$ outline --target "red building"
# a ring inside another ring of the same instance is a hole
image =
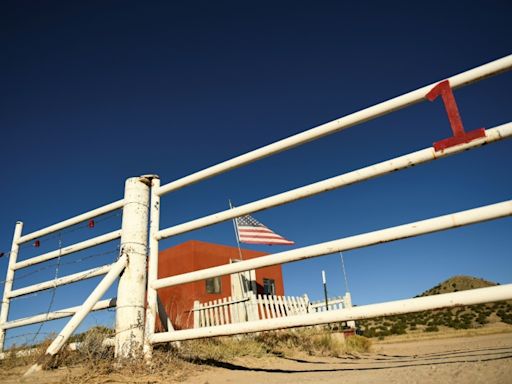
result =
[[[242,273],[213,278],[161,289],[158,292],[159,299],[175,329],[193,328],[193,310],[194,301],[198,300],[202,303],[227,297],[239,297],[244,291],[249,290],[259,294],[270,294],[284,296],[284,290],[281,265],[276,265]],[[254,258],[266,255],[267,253],[244,249],[240,250],[236,247],[221,245],[193,240],[159,252],[158,278],[162,278],[235,262]],[[159,323],[156,328],[161,328]]]

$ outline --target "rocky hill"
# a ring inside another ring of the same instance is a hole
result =
[[[490,323],[502,322],[512,324],[512,302],[499,302],[493,303],[422,312],[377,318],[358,322],[358,327],[366,337],[377,337],[381,338],[388,335],[423,332],[436,332],[443,327],[458,329],[478,328]],[[474,277],[461,275],[452,277],[424,292],[417,297],[446,293],[493,286],[497,285],[497,283]]]
[[[450,278],[417,296],[427,296],[445,293],[454,292],[472,289],[488,287],[497,285],[496,283],[479,278],[468,276],[462,275],[458,275]]]

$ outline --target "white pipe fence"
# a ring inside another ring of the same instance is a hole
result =
[[[232,335],[281,329],[316,325],[394,315],[444,308],[469,305],[508,300],[512,299],[512,284],[482,288],[410,299],[360,306],[334,311],[330,311],[278,318],[270,320],[249,322],[223,325],[195,329],[179,330],[172,332],[155,333],[150,337],[153,344],[160,343],[203,338]]]
[[[94,268],[48,281],[47,281],[11,291],[8,295],[9,298],[12,298],[33,293],[68,284],[91,278],[105,274],[111,269],[111,265],[106,265]]]
[[[66,255],[81,251],[85,249],[89,248],[112,241],[118,239],[121,235],[121,231],[117,230],[82,242],[64,247],[61,249],[55,250],[23,261],[17,262],[14,266],[15,270],[27,267]]]
[[[201,280],[304,259],[435,232],[512,215],[512,200],[486,206],[376,231],[248,260],[159,279],[155,270],[148,280],[148,288],[153,290]],[[163,239],[314,195],[455,154],[512,136],[512,124],[508,123],[485,131],[484,137],[440,150],[429,148],[383,162],[234,208],[203,217],[165,229],[158,230],[156,225],[150,228],[150,241],[157,242]],[[426,95],[439,83],[435,83],[365,109],[218,164],[159,187],[155,193],[160,196],[252,162],[400,109],[426,99]],[[207,308],[197,309],[195,323],[204,327],[196,329],[146,334],[146,345],[160,342],[175,341],[219,335],[232,335],[247,332],[255,332],[292,326],[312,325],[335,321],[351,321],[366,316],[360,308],[349,308],[281,318],[268,318],[263,321],[248,321],[244,323],[223,324],[220,318],[222,303],[208,303]],[[510,69],[512,65],[511,55],[449,78],[451,88],[457,88]],[[450,295],[439,298],[407,302],[404,311],[415,311],[418,303],[423,303],[423,309],[431,309],[445,306],[462,305],[462,302],[452,303]],[[503,297],[512,298],[512,287],[499,290]],[[491,290],[487,301],[499,300],[497,290]],[[474,294],[454,296],[470,302],[474,300]],[[197,312],[208,313],[203,322]],[[397,303],[389,303],[380,308],[390,308]],[[159,257],[156,249],[149,258]],[[362,317],[350,317],[353,312]]]
[[[2,326],[7,322],[10,305],[10,296],[14,280],[15,269],[14,267],[16,263],[18,255],[19,250],[19,246],[18,242],[22,232],[23,226],[22,222],[18,221],[16,224],[12,242],[11,250],[9,256],[9,264],[8,264],[2,302],[0,313],[0,352],[2,352],[4,347],[5,337],[6,330]]]
[[[122,223],[121,248],[121,253],[127,255],[129,262],[127,266],[119,280],[116,311],[116,324],[115,347],[116,356],[122,358],[131,358],[142,352],[144,341],[144,324],[146,293],[146,281],[147,277],[146,261],[148,249],[148,227],[150,195],[151,176],[142,176],[128,179],[125,184],[125,191]]]
[[[311,184],[253,202],[197,219],[159,231],[156,236],[159,240],[215,224],[248,214],[274,207],[335,189],[347,186],[400,170],[472,149],[507,138],[512,137],[512,122],[485,131],[487,136],[468,143],[437,152],[431,147],[386,161],[372,165],[322,181]]]
[[[364,109],[276,142],[210,167],[164,185],[160,187],[157,193],[161,196],[184,187],[264,158],[284,151],[362,123],[369,121],[373,119],[426,100],[426,94],[440,82],[436,82]],[[452,89],[456,89],[512,69],[512,54],[502,58],[442,80],[449,80]]]
[[[184,330],[155,333],[155,323],[158,313],[158,289],[196,281],[363,247],[454,228],[512,215],[512,201],[508,201],[357,235],[230,264],[158,279],[158,254],[159,240],[339,188],[489,144],[512,136],[512,122],[484,131],[486,136],[438,151],[431,147],[246,204],[160,230],[160,196],[250,163],[362,123],[425,100],[427,95],[438,83],[431,84],[233,158],[161,186],[158,176],[150,175],[127,179],[124,198],[109,204],[22,236],[23,223],[17,222],[10,252],[0,317],[0,353],[3,348],[6,330],[49,320],[71,316],[70,320],[48,349],[47,354],[52,355],[58,352],[89,311],[104,309],[114,305],[112,300],[98,301],[123,270],[118,287],[116,314],[116,334],[114,342],[117,356],[121,358],[135,357],[142,349],[146,357],[151,358],[152,344],[165,342],[328,323],[462,305],[466,305],[512,299],[512,284],[469,291],[356,307],[339,308],[342,302],[333,301],[329,310],[323,310],[321,305],[311,304],[306,298],[259,295],[250,295],[241,301],[224,299],[198,305],[193,309],[195,329]],[[15,271],[121,238],[120,257],[115,263],[25,287],[12,290]],[[15,320],[7,321],[11,299],[28,294],[100,275],[107,274],[82,305]],[[123,212],[121,229],[22,261],[17,261],[20,245],[82,222],[121,208]],[[512,54],[500,59],[448,78],[451,88],[455,89],[508,70],[512,68]]]
[[[72,226],[88,220],[122,208],[124,205],[124,200],[119,200],[114,202],[63,221],[39,230],[20,237],[17,241],[17,244],[22,244],[27,242],[47,235]]]
[[[61,333],[58,344],[53,344],[51,352],[57,352],[88,313],[92,311],[102,310],[116,306],[116,299],[99,300],[104,293],[98,294],[101,284],[92,292],[97,294],[81,305],[8,321],[11,300],[21,296],[50,289],[106,274],[104,280],[112,281],[116,279],[120,272],[120,266],[124,261],[114,263],[71,274],[43,282],[12,290],[16,271],[41,263],[103,244],[120,238],[123,231],[119,230],[108,233],[18,262],[18,256],[21,244],[49,235],[80,223],[122,208],[125,204],[123,199],[44,228],[22,236],[23,222],[17,222],[12,244],[4,287],[3,298],[0,314],[0,356],[5,356],[2,352],[4,348],[6,331],[11,329],[67,317],[71,317],[70,321]],[[126,254],[119,260],[127,260]]]
[[[148,241],[149,249],[148,266],[147,305],[146,314],[145,335],[152,335],[155,331],[155,326],[158,304],[157,290],[150,286],[149,282],[155,281],[158,277],[158,253],[159,249],[158,240],[153,234],[158,232],[160,223],[160,196],[156,193],[160,185],[160,179],[155,175],[151,181],[150,212],[149,237]],[[149,338],[144,337],[144,345],[143,350],[146,358],[150,359],[152,350]],[[167,328],[172,327],[171,321],[167,321]]]
[[[48,321],[62,318],[69,317],[75,314],[82,306],[80,305],[42,314],[19,319],[7,322],[1,325],[0,328],[6,329],[10,329],[24,326]],[[115,307],[115,298],[100,300],[98,303],[93,306],[92,311],[96,311],[110,308]]]
[[[89,296],[80,308],[76,312],[58,335],[48,347],[46,351],[46,355],[52,356],[58,353],[72,334],[78,327],[87,315],[97,303],[101,297],[105,294],[107,290],[125,269],[128,263],[128,259],[127,254],[122,254],[120,258],[112,266],[110,270]],[[35,363],[25,374],[25,376],[42,369],[42,365],[39,363]]]
[[[197,281],[209,278],[237,273],[260,268],[292,262],[329,254],[351,250],[381,243],[393,241],[449,229],[490,220],[506,217],[512,215],[512,200],[494,204],[442,216],[353,236],[305,247],[220,266],[155,280],[151,285],[156,289]]]

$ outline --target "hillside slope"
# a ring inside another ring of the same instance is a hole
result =
[[[423,296],[427,296],[446,293],[461,291],[472,289],[488,287],[497,285],[496,283],[479,278],[468,276],[462,275],[458,275],[450,278],[424,292],[416,297]]]
[[[359,321],[358,326],[364,336],[381,338],[388,335],[423,332],[438,332],[441,326],[456,329],[478,328],[490,323],[502,322],[512,324],[512,302],[497,302],[492,303],[438,310],[391,316]],[[486,287],[498,285],[496,283],[479,278],[460,275],[452,277],[429,289],[416,297],[427,296]]]

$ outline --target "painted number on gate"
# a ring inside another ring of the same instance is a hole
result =
[[[442,150],[459,144],[466,143],[481,137],[485,137],[485,129],[482,128],[467,132],[465,132],[459,112],[451,87],[448,80],[446,80],[439,83],[435,86],[427,93],[426,98],[430,101],[434,101],[439,96],[441,96],[453,134],[453,136],[434,143],[433,146],[436,151]]]

